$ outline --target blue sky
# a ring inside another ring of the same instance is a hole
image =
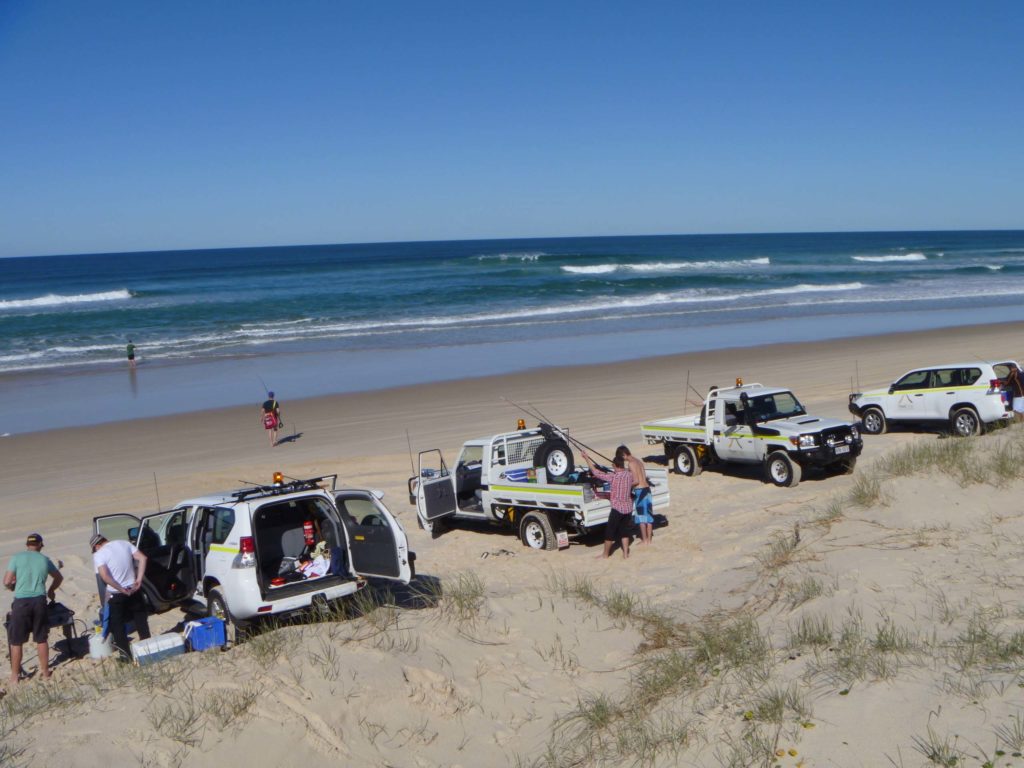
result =
[[[314,2],[0,0],[0,256],[245,245],[575,235],[897,229],[1024,228],[1024,5],[1019,2],[754,3]]]

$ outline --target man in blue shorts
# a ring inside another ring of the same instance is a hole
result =
[[[19,682],[24,645],[31,635],[37,646],[40,678],[45,679],[52,677],[49,669],[47,599],[55,600],[55,592],[64,578],[51,560],[41,553],[43,538],[39,533],[33,533],[26,538],[26,551],[13,555],[4,576],[3,583],[14,595],[8,631],[11,664],[10,683],[12,687]],[[48,575],[52,577],[50,588],[46,590],[46,579]]]
[[[653,525],[654,521],[651,491],[650,485],[643,462],[633,456],[626,445],[620,445],[616,452],[616,457],[621,458],[625,461],[634,478],[635,484],[633,488],[634,520],[640,528],[640,543],[650,545],[653,540]]]

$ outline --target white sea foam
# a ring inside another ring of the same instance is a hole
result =
[[[726,270],[754,266],[770,266],[770,259],[766,257],[726,261],[657,262],[630,264],[614,264],[579,266],[563,265],[561,270],[571,274],[607,274],[619,271],[646,272],[661,272],[695,270]]]
[[[506,261],[513,260],[517,260],[525,262],[534,262],[549,254],[542,252],[511,252],[509,253],[487,254],[476,255],[476,259],[480,261],[495,260]]]
[[[28,299],[20,299],[0,300],[0,310],[31,308],[111,301],[120,301],[132,298],[131,292],[125,288],[120,290],[83,294],[71,295],[49,294]]]
[[[878,256],[853,256],[852,259],[856,261],[876,263],[897,262],[917,262],[927,260],[927,256],[919,252],[914,252],[903,254],[894,254]]]
[[[1005,265],[996,265],[986,264],[982,266],[992,271],[999,271],[1003,269]]]

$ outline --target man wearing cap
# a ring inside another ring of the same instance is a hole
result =
[[[147,609],[140,590],[146,568],[147,556],[128,541],[122,540],[109,541],[100,534],[94,534],[90,540],[96,572],[106,586],[105,595],[109,613],[109,625],[114,645],[123,660],[130,659],[130,648],[125,625],[126,620],[130,615],[140,639],[148,639],[150,635]]]
[[[4,587],[14,592],[9,629],[10,654],[11,664],[10,683],[13,687],[19,681],[24,645],[31,635],[37,646],[40,677],[48,680],[51,676],[49,669],[48,638],[47,597],[55,600],[55,590],[62,584],[63,577],[52,561],[41,553],[43,538],[39,533],[31,533],[26,540],[26,551],[14,555],[11,559],[3,580]],[[46,589],[46,575],[53,577],[50,587]]]

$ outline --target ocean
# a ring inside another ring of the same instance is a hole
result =
[[[101,388],[126,371],[125,346],[130,337],[139,349],[139,376],[165,382],[147,398],[136,380],[132,397],[140,406],[115,409],[119,418],[248,402],[259,396],[265,384],[296,397],[569,363],[582,363],[730,346],[814,339],[1024,318],[1024,231],[913,232],[654,236],[330,245],[78,255],[0,259],[0,381],[0,393],[8,404],[28,382],[46,392],[47,408],[35,407],[41,395],[22,392],[28,411],[7,420],[12,432],[99,421],[101,417],[52,412],[70,377]],[[206,387],[173,397],[199,370],[201,365]],[[247,388],[230,381],[237,375],[249,377]],[[305,376],[295,368],[297,360],[310,364]]]

